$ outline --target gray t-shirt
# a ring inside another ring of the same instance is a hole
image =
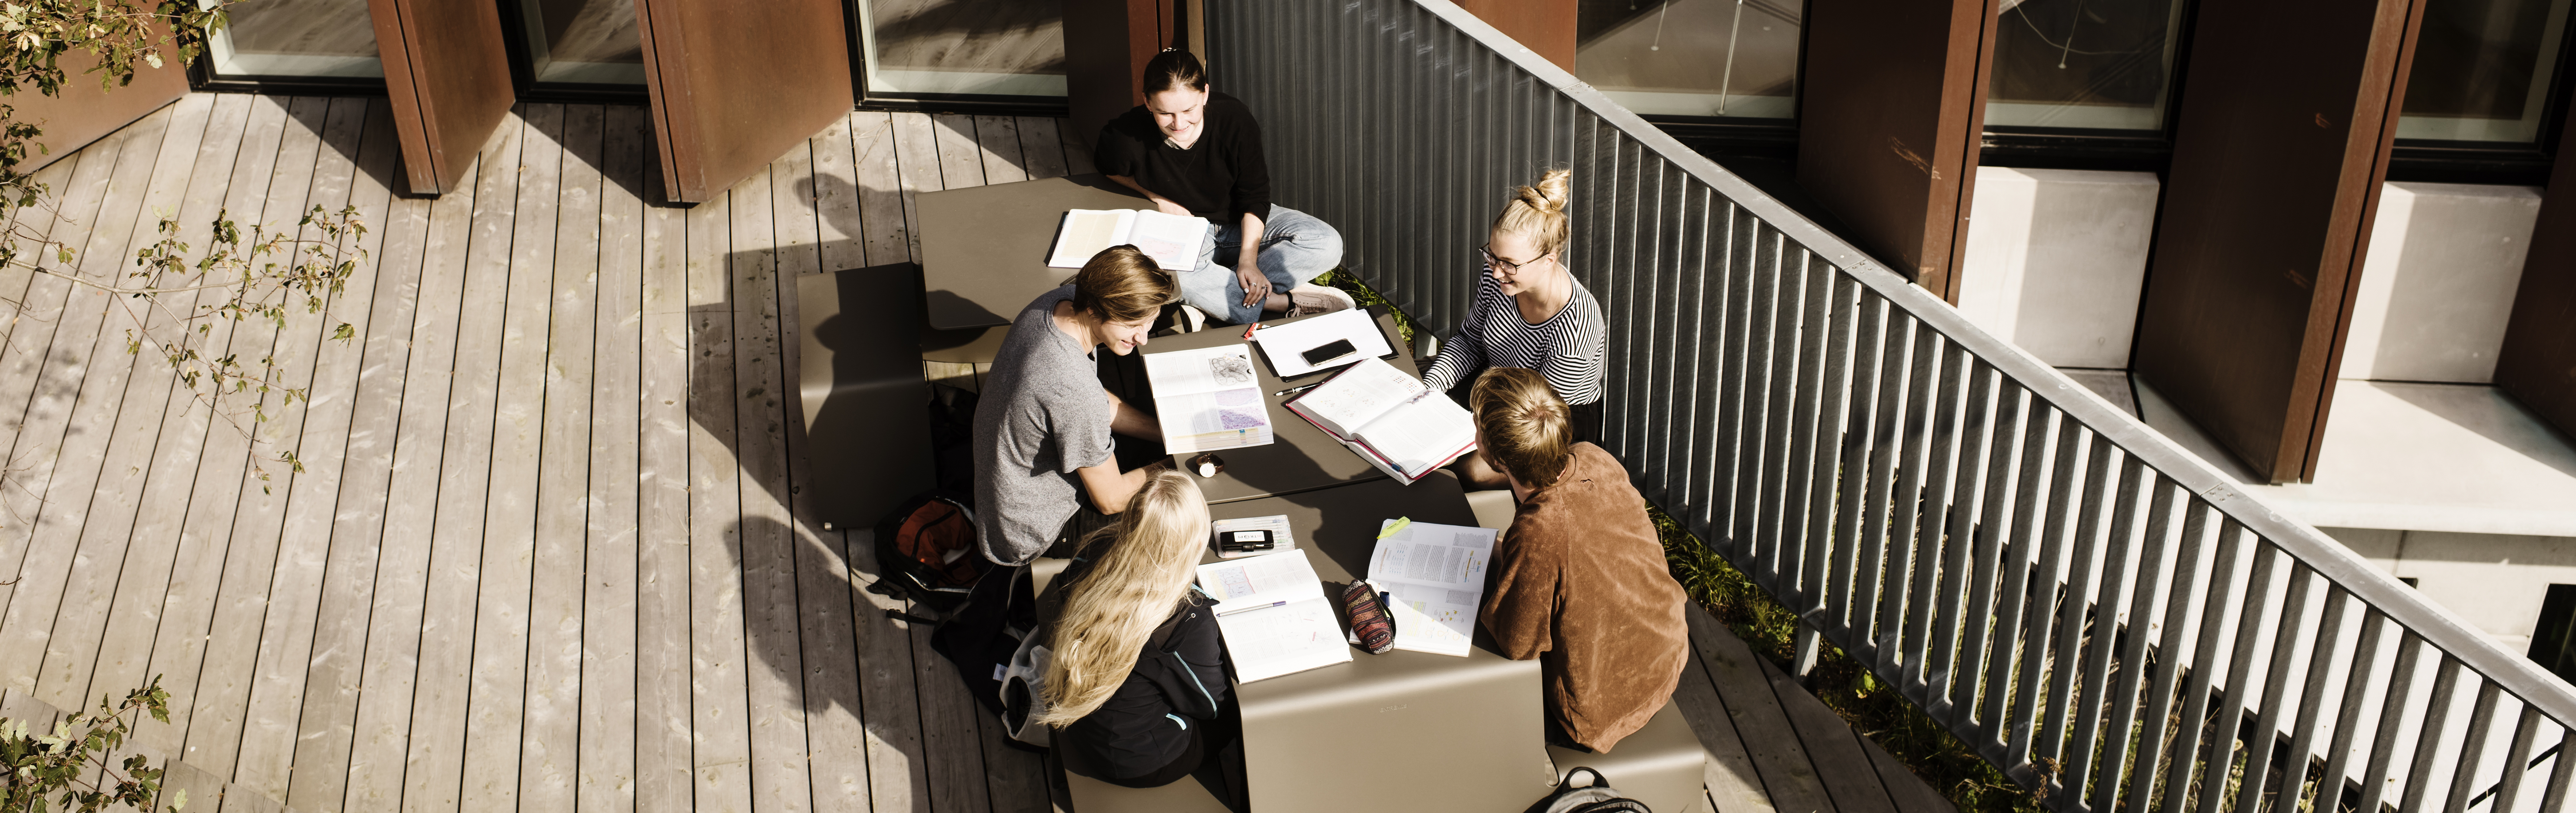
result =
[[[1110,461],[1115,447],[1111,431],[1114,414],[1097,376],[1096,363],[1089,350],[1057,328],[1052,318],[1057,303],[1071,299],[1074,289],[1068,285],[1039,296],[1017,316],[983,384],[974,424],[975,494],[979,549],[989,560],[1006,565],[1025,564],[1047,548],[1078,509],[1079,469]]]

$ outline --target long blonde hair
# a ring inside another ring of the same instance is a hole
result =
[[[1536,186],[1515,186],[1512,198],[1494,221],[1491,231],[1522,235],[1543,255],[1560,252],[1570,239],[1569,217],[1564,212],[1569,199],[1570,169],[1552,169],[1545,172]]]
[[[1150,477],[1113,526],[1085,538],[1078,551],[1095,562],[1089,572],[1067,587],[1061,611],[1054,624],[1044,685],[1050,708],[1034,721],[1061,728],[1095,711],[1125,682],[1149,636],[1170,616],[1192,584],[1196,566],[1209,538],[1209,513],[1201,491],[1186,473],[1165,469]]]

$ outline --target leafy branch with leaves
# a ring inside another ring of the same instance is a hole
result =
[[[50,732],[33,731],[25,720],[0,719],[0,783],[0,813],[45,813],[50,810],[93,813],[119,804],[146,811],[160,801],[160,810],[180,812],[187,803],[186,790],[177,790],[166,801],[159,798],[167,768],[153,768],[145,756],[133,753],[113,764],[109,762],[122,748],[145,714],[166,725],[168,693],[156,675],[148,685],[130,692],[121,704],[111,706],[103,695],[96,711],[70,714],[56,723]]]

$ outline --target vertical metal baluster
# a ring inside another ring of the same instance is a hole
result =
[[[1857,518],[1862,559],[1854,578],[1848,633],[1844,642],[1846,654],[1865,664],[1876,662],[1874,622],[1879,612],[1881,576],[1886,562],[1889,531],[1887,524],[1890,491],[1895,482],[1906,370],[1912,366],[1913,334],[1921,325],[1914,317],[1890,312],[1882,357],[1878,401],[1874,414],[1864,508]]]
[[[1849,547],[1847,541],[1834,535],[1840,456],[1860,347],[1854,343],[1863,312],[1859,306],[1860,286],[1830,266],[1825,266],[1828,302],[1825,356],[1817,378],[1804,389],[1822,396],[1811,416],[1802,408],[1801,417],[1805,422],[1802,458],[1808,467],[1806,507],[1800,514],[1796,535],[1802,542],[1800,586],[1805,600],[1790,607],[1812,629],[1824,629],[1815,619],[1825,610],[1829,596],[1827,567]]]
[[[2544,793],[2540,810],[2549,813],[2565,810],[2571,785],[2576,783],[2576,729],[2567,728],[2562,720],[2562,737],[2552,770],[2551,777]]]
[[[2389,780],[2389,769],[2396,751],[2395,747],[2419,668],[2421,654],[2429,648],[2422,639],[2410,630],[2404,630],[2399,640],[2398,659],[2393,669],[2380,716],[2380,722],[2371,745],[2371,755],[2361,784],[2361,798],[2358,810],[2375,813],[2381,809]]]
[[[1940,398],[1946,341],[1938,332],[1918,323],[1907,382],[1907,398],[1889,507],[1890,517],[1885,526],[1887,562],[1880,586],[1878,618],[1871,639],[1873,655],[1863,661],[1883,679],[1895,684],[1903,682],[1896,677],[1902,652],[1901,641],[1909,595],[1909,579],[1913,574],[1926,478],[1929,473],[1928,457]]]
[[[2500,688],[2493,680],[2482,680],[2461,748],[2453,778],[2443,806],[2444,813],[2463,813],[2467,806],[2467,800],[2474,792],[2476,777],[2489,744],[2491,730],[2500,696]]]
[[[2116,707],[2124,714],[2135,701],[2133,676],[2141,669],[2138,658],[2119,659],[2123,683],[2133,685],[2122,693],[2110,694],[2110,676],[2117,647],[2122,648],[2120,615],[2128,615],[2125,635],[2142,651],[2146,633],[2143,622],[2151,609],[2155,572],[2161,562],[2164,541],[2154,529],[2156,516],[2144,518],[2150,528],[2141,532],[2138,503],[2142,490],[2154,493],[2151,511],[2171,509],[2163,479],[2133,457],[2124,457],[2113,517],[2107,533],[2108,549],[2090,626],[2092,630],[2079,711],[2074,721],[2073,744],[2062,759],[2070,766],[2066,787],[2081,806],[2093,808],[2087,788],[2095,767],[2095,745],[2101,741],[2104,718]],[[2110,784],[2104,796],[2114,795],[2128,740],[2125,726],[2113,730],[2111,744],[2103,749],[2101,773]],[[2147,571],[2149,580],[2123,612],[2123,596],[2129,594],[2139,569]],[[2131,550],[2138,550],[2138,565],[2131,566]]]
[[[2319,782],[2318,803],[2331,812],[2340,803],[2346,775],[2349,770],[2352,744],[2358,733],[2366,707],[2366,697],[2375,672],[2383,631],[2389,624],[2379,609],[2366,606],[2362,619],[2360,643],[2354,649],[2323,775]]]
[[[2054,442],[2056,451],[2050,473],[2047,518],[2032,542],[2038,555],[2038,566],[2024,577],[2027,581],[2021,593],[2024,621],[2018,675],[2013,727],[2007,759],[1998,761],[2005,766],[2024,766],[2032,761],[2040,716],[2045,713],[2040,692],[2049,667],[2051,649],[2048,642],[2057,617],[2054,608],[2058,593],[2057,573],[2070,548],[2063,535],[2067,502],[2082,474],[2077,466],[2085,432],[2081,424],[2061,412]]]
[[[1929,641],[1931,624],[1943,605],[1956,599],[1956,593],[1936,593],[1945,578],[1942,565],[1964,549],[1964,540],[1954,543],[1944,536],[1951,523],[1961,448],[1974,455],[1974,441],[1961,445],[1961,425],[1964,411],[1969,409],[1968,373],[1973,357],[1957,344],[1945,341],[1941,344],[1939,386],[1928,399],[1930,429],[1914,517],[1905,526],[1912,537],[1914,571],[1904,613],[1903,633],[1897,637],[1902,666],[1901,678],[1895,682],[1901,693],[1928,709],[1935,694],[1927,684],[1926,661],[1949,641]]]
[[[1747,509],[1740,496],[1750,487],[1746,465],[1747,438],[1753,430],[1746,416],[1750,389],[1748,373],[1761,350],[1751,328],[1755,306],[1755,292],[1763,272],[1757,261],[1759,220],[1739,208],[1730,226],[1733,239],[1729,254],[1730,269],[1725,334],[1729,350],[1722,359],[1717,485],[1722,495],[1714,499],[1708,524],[1713,536],[1705,540],[1717,547],[1718,552],[1741,567],[1743,552],[1737,537],[1740,515]]]
[[[2154,679],[2141,717],[2145,722],[2130,775],[2131,786],[2126,802],[2128,811],[2148,811],[2162,776],[2162,757],[2176,688],[2184,671],[2186,650],[2190,647],[2190,623],[2203,583],[2225,557],[2205,561],[2202,552],[2215,550],[2207,537],[2207,521],[2217,511],[2195,497],[2185,501],[2181,548],[2174,560],[2173,570],[2179,578],[2167,596],[2155,658]]]
[[[2254,810],[2266,789],[2284,706],[2286,690],[2293,684],[2288,675],[2297,653],[2296,639],[2308,623],[2305,617],[2307,598],[2312,584],[2318,581],[2312,569],[2302,562],[2293,567],[2290,575],[2288,597],[2281,607],[2275,636],[2271,645],[2272,655],[2264,674],[2256,726],[2251,739],[2245,742],[2247,765],[2237,799],[2237,810]],[[2293,766],[2303,774],[2304,765]],[[2241,694],[2231,689],[2232,697]]]
[[[1925,687],[1919,705],[1934,719],[1949,725],[1953,710],[1963,705],[1955,702],[1953,684],[1963,630],[1973,618],[1982,626],[1984,615],[1966,607],[1970,586],[1978,577],[1971,564],[1976,546],[1975,518],[1980,509],[1977,485],[1996,463],[1985,448],[1988,436],[2004,437],[2010,428],[1997,426],[2010,420],[2009,412],[1999,414],[1994,396],[1996,373],[1991,366],[1961,349],[1959,353],[1968,383],[1963,409],[1964,438],[1957,444],[1955,475],[1939,504],[1946,506],[1946,524],[1940,529],[1943,555],[1939,586],[1927,605],[1931,627],[1924,632],[1923,667],[1917,678]]]
[[[1690,504],[1686,512],[1676,517],[1684,521],[1702,541],[1715,547],[1723,542],[1710,532],[1712,518],[1731,489],[1720,463],[1725,445],[1720,429],[1726,384],[1722,376],[1723,362],[1735,349],[1726,331],[1731,279],[1734,273],[1732,224],[1740,209],[1731,201],[1720,199],[1712,203],[1706,242],[1700,251],[1704,263],[1712,263],[1701,275],[1701,292],[1697,300],[1696,342],[1703,348],[1695,361],[1693,391],[1694,405],[1690,414],[1692,430]]]
[[[1815,602],[1818,587],[1811,573],[1813,561],[1824,556],[1824,535],[1812,532],[1810,505],[1817,497],[1812,489],[1815,472],[1814,454],[1819,442],[1820,411],[1830,399],[1825,382],[1827,366],[1839,364],[1844,350],[1836,342],[1842,326],[1834,323],[1834,310],[1840,303],[1839,272],[1822,258],[1801,250],[1805,292],[1799,330],[1801,350],[1791,390],[1794,400],[1780,420],[1787,432],[1788,466],[1781,483],[1784,493],[1774,532],[1784,548],[1781,601],[1793,611],[1801,614]]]
[[[2208,764],[2208,775],[2223,784],[2225,773],[2224,760],[2203,758],[2206,723],[2224,637],[2238,619],[2233,607],[2258,605],[2261,594],[2248,579],[2239,579],[2235,569],[2250,557],[2260,560],[2268,553],[2258,539],[2251,541],[2234,518],[2227,518],[2218,533],[2218,554],[2209,572],[2214,580],[2202,609],[2202,622],[2194,642],[2194,659],[2185,693],[2184,708],[2173,753],[2173,761],[2166,778],[2167,791],[2160,812],[2178,813],[2190,798],[2196,770]],[[2224,734],[2232,740],[2232,731]]]
[[[2027,415],[2027,393],[2006,377],[1986,371],[1998,380],[1989,396],[1995,418],[1983,476],[1985,486],[1971,530],[1975,554],[1967,602],[1960,618],[1964,630],[1960,664],[1954,669],[1953,709],[1936,709],[1934,715],[1956,731],[1974,722],[1988,735],[1994,731],[1992,720],[1975,714],[1991,681],[1987,675],[1987,649],[1998,625],[2009,624],[2001,616],[1996,593],[2009,522],[2012,487]]]
[[[2003,743],[2015,736],[2016,715],[2010,712],[2019,675],[2017,667],[2030,596],[2030,578],[2044,541],[2034,532],[2050,477],[2051,450],[2058,447],[2054,437],[2063,416],[2035,393],[2018,387],[2025,412],[2021,456],[2015,468],[2012,514],[1998,568],[2004,584],[1997,594],[1991,649],[1984,672],[1987,676],[1980,718],[1991,735],[1979,739],[1979,747],[1997,765],[2013,765],[2022,758],[2007,755]]]
[[[2439,656],[2435,684],[2426,716],[2419,728],[2419,737],[2414,758],[2410,764],[2400,810],[2407,811],[2423,811],[2425,798],[2429,790],[2432,765],[2447,728],[2455,691],[2462,667],[2461,662],[2435,648]]]
[[[2299,711],[2292,729],[2293,739],[2283,770],[2285,777],[2280,794],[2294,803],[2306,796],[2306,776],[2315,744],[2326,694],[2325,688],[2332,675],[2332,665],[2338,654],[2345,652],[2343,624],[2348,605],[2353,603],[2350,594],[2339,585],[2330,585],[2324,601],[2322,621],[2315,626],[2316,634],[2306,678],[2300,689]]]
[[[1776,531],[1784,484],[1781,472],[1785,465],[1791,422],[1787,413],[1794,395],[1796,362],[1804,343],[1796,325],[1805,297],[1804,250],[1766,227],[1765,254],[1775,258],[1768,276],[1773,288],[1758,323],[1769,337],[1762,379],[1758,457],[1748,453],[1748,460],[1760,461],[1750,480],[1751,509],[1739,513],[1749,521],[1742,532],[1758,552],[1755,576],[1775,597],[1785,594],[1784,547]]]
[[[2233,773],[2256,653],[2255,646],[2272,620],[2272,570],[2286,555],[2265,540],[2257,546],[2254,570],[2249,579],[2248,597],[2242,608],[2228,669],[2228,682],[2218,699],[2216,722],[2210,726],[2211,739],[2207,746],[2210,755],[2204,781],[2207,790],[2200,803],[2201,813],[2215,813],[2228,796],[2221,788]],[[2294,561],[2290,588],[2295,592],[2305,588]]]
[[[2057,760],[2063,776],[2068,731],[2084,660],[2082,642],[2087,625],[2086,618],[2101,561],[2105,508],[2112,503],[2114,446],[2100,434],[2091,434],[2083,484],[2079,493],[2080,517],[2070,528],[2072,552],[2066,564],[2064,587],[2045,581],[2043,587],[2060,591],[2054,606],[2057,615],[2045,721],[2033,750],[2033,759],[2047,758]]]
[[[2508,749],[2497,786],[2494,804],[2489,809],[2498,813],[2512,813],[2516,809],[2527,774],[2536,737],[2544,719],[2538,707],[2525,702],[2518,717],[2514,736]]]
[[[1878,294],[1865,290],[1860,293],[1861,308],[1855,336],[1848,411],[1842,428],[1835,484],[1835,522],[1832,533],[1833,563],[1821,611],[1803,619],[1811,628],[1847,633],[1853,626],[1857,573],[1862,564],[1859,539],[1864,526],[1861,509],[1868,486],[1871,429],[1886,375],[1890,303]]]

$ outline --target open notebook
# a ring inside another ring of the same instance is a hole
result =
[[[1172,215],[1152,210],[1067,210],[1047,265],[1056,268],[1080,268],[1103,249],[1132,243],[1164,269],[1173,272],[1193,270],[1208,235],[1209,222],[1205,218]]]
[[[1369,567],[1368,579],[1392,598],[1388,605],[1395,617],[1397,634],[1393,648],[1460,656],[1468,655],[1497,532],[1492,529],[1395,520],[1384,521]]]
[[[1351,661],[1350,649],[1305,550],[1289,551],[1200,565],[1197,579],[1202,590],[1220,601],[1213,609],[1239,680],[1249,682]]]
[[[1417,379],[1379,358],[1364,358],[1284,404],[1287,408],[1337,439],[1379,469],[1409,485],[1476,447],[1471,414],[1441,393],[1434,392]]]

